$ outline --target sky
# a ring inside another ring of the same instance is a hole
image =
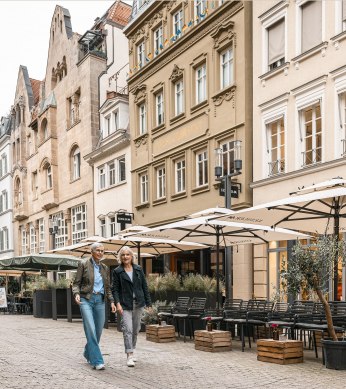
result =
[[[102,16],[115,0],[42,0],[38,1],[30,0],[23,1],[15,0],[10,1],[0,0],[0,38],[2,49],[0,63],[0,117],[8,114],[14,101],[19,66],[23,65],[27,67],[30,78],[42,80],[45,76],[51,21],[56,4],[69,9],[73,31],[82,34],[93,25],[95,19]],[[132,4],[132,1],[127,0],[126,2]]]

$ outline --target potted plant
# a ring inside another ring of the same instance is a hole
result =
[[[296,294],[304,290],[315,292],[324,307],[326,320],[330,339],[322,340],[323,349],[327,368],[341,369],[346,370],[346,341],[338,339],[335,331],[331,309],[326,297],[327,288],[328,282],[331,278],[335,269],[336,259],[344,265],[346,256],[346,245],[343,240],[339,241],[336,236],[322,236],[316,239],[316,245],[312,246],[303,246],[300,241],[293,247],[292,256],[288,264],[284,264],[284,268],[281,272],[283,283],[289,293]]]

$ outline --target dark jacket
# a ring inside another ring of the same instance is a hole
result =
[[[133,282],[132,282],[124,269],[122,265],[113,270],[113,277],[112,290],[114,299],[116,304],[119,303],[121,304],[123,309],[128,310],[133,310],[133,296],[134,294],[138,304],[141,307],[147,306],[147,307],[151,306],[151,301],[146,279],[141,267],[133,263]]]
[[[94,267],[93,262],[91,256],[90,258],[79,261],[76,277],[73,284],[73,295],[79,294],[80,296],[85,298],[90,299],[91,295],[93,291],[94,281]],[[105,295],[110,302],[114,301],[111,290],[110,286],[109,275],[109,269],[105,264],[100,263],[100,271],[103,281]]]

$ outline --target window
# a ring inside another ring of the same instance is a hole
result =
[[[301,5],[301,51],[302,53],[316,46],[322,42],[322,1],[309,1]]]
[[[163,92],[159,92],[155,97],[156,103],[156,125],[158,126],[164,123],[164,103]]]
[[[23,193],[20,179],[18,177],[15,182],[14,191],[15,206],[17,207],[21,205],[22,205],[23,201]]]
[[[116,235],[119,230],[118,223],[116,222],[116,218],[117,217],[113,216],[111,217],[110,218],[110,226],[111,236],[112,236]]]
[[[81,158],[80,151],[79,147],[75,147],[72,152],[71,159],[72,167],[71,165],[72,176],[72,180],[76,180],[76,179],[80,178],[80,172]]]
[[[103,219],[100,219],[100,235],[101,237],[105,237],[107,236],[106,233],[106,223],[105,218],[101,218]]]
[[[184,192],[186,190],[185,179],[186,179],[185,174],[185,160],[183,159],[175,162],[175,192],[178,193]]]
[[[25,229],[24,226],[21,226],[21,254],[23,255],[27,254],[27,234]]]
[[[195,70],[196,80],[196,104],[198,104],[206,100],[206,64],[203,64],[203,65],[199,67]]]
[[[77,123],[80,120],[79,116],[80,96],[80,90],[78,90],[68,99],[69,115],[69,123],[68,123],[70,127]]]
[[[78,243],[79,241],[87,236],[87,221],[86,206],[87,205],[83,204],[72,208],[72,244]]]
[[[99,184],[98,182],[99,190],[100,190],[104,189],[106,186],[106,169],[104,165],[98,168],[98,170]]]
[[[157,56],[163,48],[163,29],[161,25],[160,27],[155,30],[154,33],[154,56]]]
[[[277,22],[267,28],[268,44],[268,71],[272,70],[284,64],[285,60],[285,19],[283,18]]]
[[[118,111],[114,111],[112,115],[113,115],[113,119],[114,131],[118,131],[119,127],[119,118]]]
[[[140,201],[141,203],[145,203],[149,201],[149,187],[148,174],[144,173],[146,174],[142,174],[139,176],[140,180]]]
[[[207,1],[205,0],[195,0],[195,19],[196,23],[198,23],[201,17],[204,16],[205,16],[205,12],[207,8]]]
[[[205,151],[198,152],[196,155],[196,185],[197,187],[202,186],[208,184],[208,159],[207,150],[203,150]]]
[[[46,185],[46,189],[51,189],[52,187],[52,174],[51,165],[47,164],[44,169],[45,173]]]
[[[109,180],[108,181],[110,186],[126,181],[126,175],[125,166],[126,168],[125,161],[125,156],[123,156],[116,159],[109,163],[108,164],[108,176]]]
[[[182,33],[183,21],[183,10],[181,9],[173,15],[173,34],[177,37],[175,38],[179,38],[180,34]]]
[[[346,29],[346,0],[342,0],[342,31],[345,31]]]
[[[179,80],[179,81],[175,83],[174,88],[175,86],[175,114],[176,116],[184,112],[184,87],[183,80]]]
[[[157,195],[156,193],[157,199],[164,198],[166,195],[166,176],[165,167],[163,166],[156,168],[157,182]]]
[[[0,213],[5,211],[9,208],[8,205],[8,194],[7,190],[3,190],[0,194]]]
[[[346,156],[346,92],[344,92],[338,95],[338,104],[340,127],[341,131],[342,151],[342,156]]]
[[[8,230],[5,226],[4,228],[0,229],[0,251],[5,251],[9,249],[9,237]]]
[[[141,104],[139,107],[139,134],[141,135],[146,133],[147,132],[146,125],[146,108],[145,104]]]
[[[7,168],[8,170],[7,161],[7,156],[8,155],[4,154],[1,156],[0,163],[0,177],[1,177],[8,173]]]
[[[67,243],[68,237],[68,232],[67,223],[64,218],[63,212],[60,212],[52,216],[52,219],[54,223],[58,226],[57,232],[54,237],[55,241],[55,247],[58,248],[64,247]]]
[[[33,199],[37,199],[38,197],[38,176],[37,171],[36,171],[32,173],[32,187]]]
[[[285,137],[284,118],[282,117],[268,124],[266,129],[267,133],[267,140],[268,144],[267,148],[269,155],[269,176],[285,172]]]
[[[221,82],[221,89],[225,88],[233,83],[233,52],[232,48],[227,48],[227,49],[220,53],[220,64],[221,78],[220,76]]]
[[[145,43],[143,42],[137,46],[137,64],[138,68],[141,68],[145,63]]]
[[[109,134],[110,136],[111,130],[111,118],[112,117],[108,116],[106,117],[105,118],[105,128],[104,133],[106,138]]]
[[[227,175],[233,172],[234,170],[234,141],[226,141],[226,142],[220,145],[222,150],[222,176]]]
[[[44,219],[42,218],[38,220],[39,230],[39,252],[44,252],[45,250],[45,226]]]
[[[43,142],[43,141],[48,139],[48,123],[46,119],[45,118],[42,122],[41,127],[41,142]]]
[[[303,150],[302,154],[303,158],[303,162],[302,166],[306,166],[317,163],[322,161],[322,128],[321,107],[319,102],[313,105],[300,111],[300,116],[303,133],[302,144],[303,142]]]
[[[119,183],[122,182],[126,181],[126,171],[125,156],[121,157],[116,160],[117,164],[117,178]]]
[[[36,233],[35,228],[33,223],[30,223],[29,231],[30,249],[30,254],[36,253],[37,251]]]
[[[115,163],[114,161],[108,164],[109,178],[109,186],[115,185],[116,183],[116,170]]]

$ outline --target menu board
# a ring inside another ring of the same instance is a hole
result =
[[[4,287],[0,287],[0,308],[7,308],[7,302],[6,291]]]

